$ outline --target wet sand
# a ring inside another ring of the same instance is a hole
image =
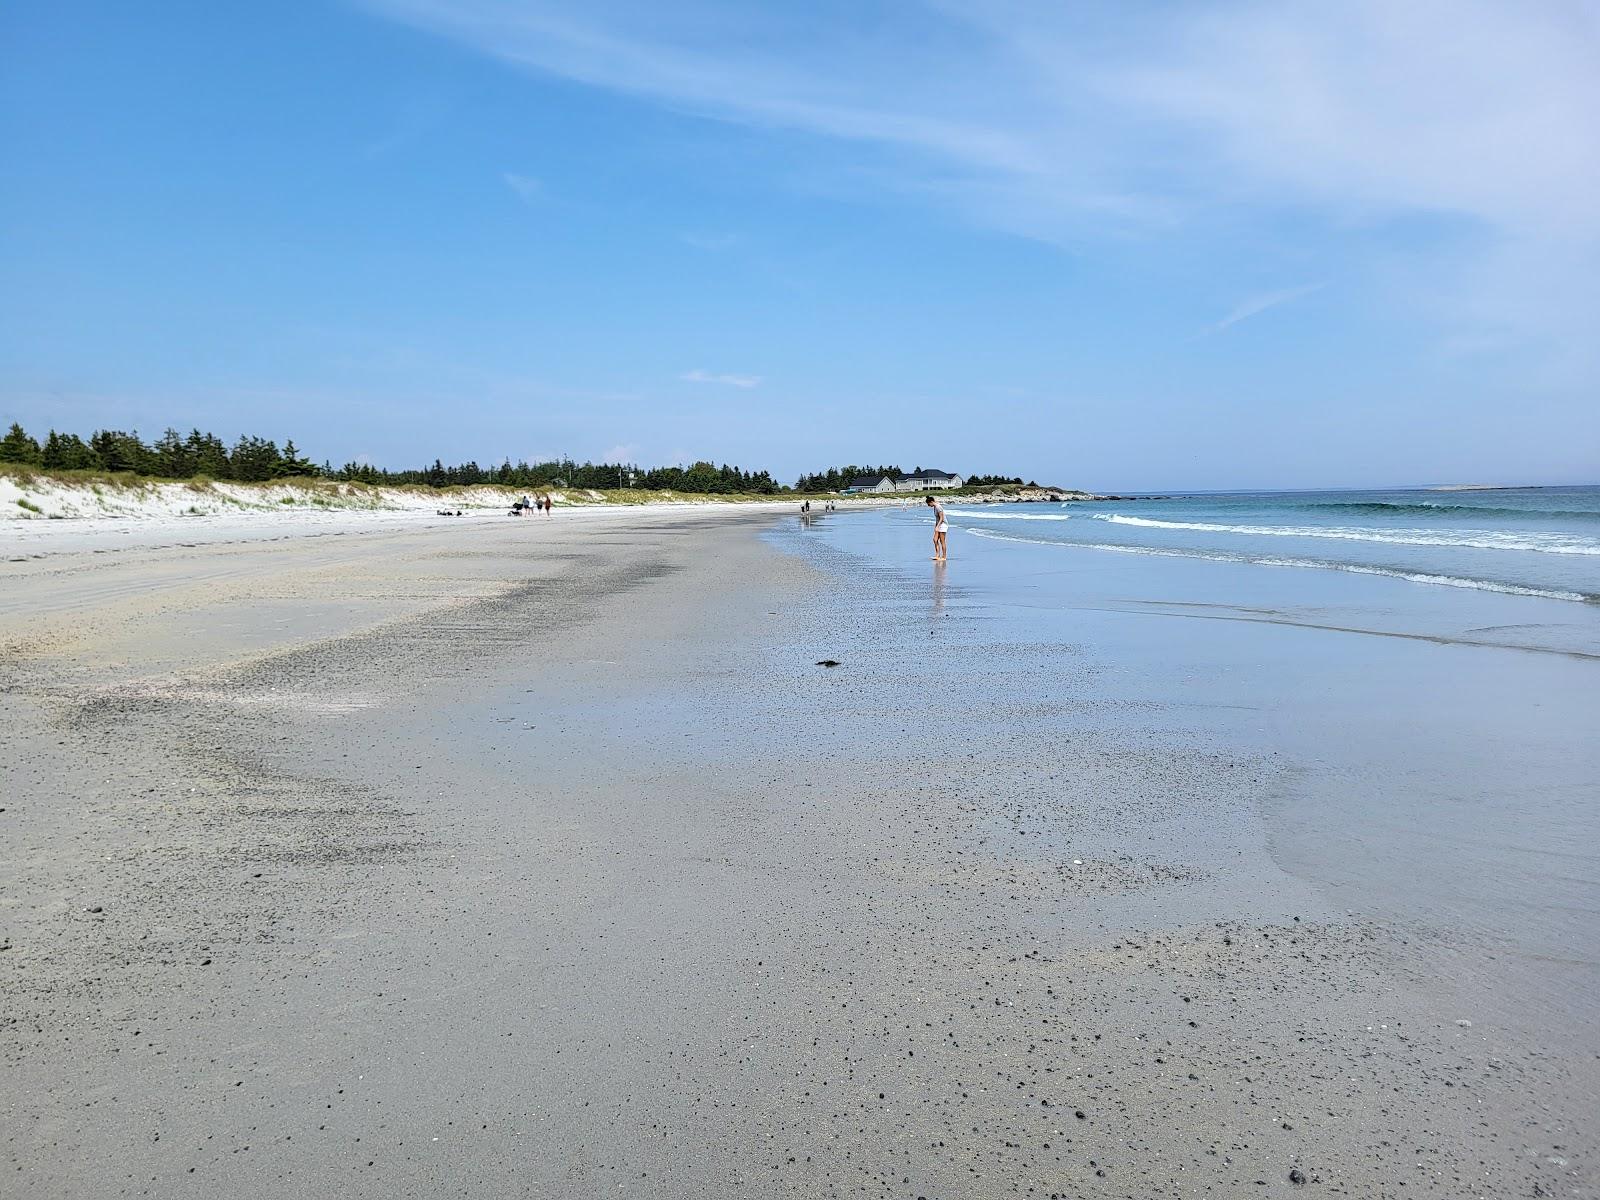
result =
[[[47,1196],[524,1195],[1063,1196],[1594,1195],[1596,1047],[1578,1031],[1479,1018],[1433,968],[1464,953],[1457,929],[1351,911],[1336,883],[1296,869],[1275,811],[1302,760],[1189,718],[1194,677],[1130,684],[1107,618],[1073,641],[997,615],[968,585],[854,557],[767,511],[710,509],[563,513],[546,524],[503,521],[254,543],[53,555],[12,566],[0,585],[6,749],[2,932],[5,1194]]]

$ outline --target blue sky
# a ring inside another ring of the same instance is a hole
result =
[[[1444,0],[1318,4],[768,3],[499,0],[324,0],[285,6],[14,0],[0,12],[0,420],[71,429],[193,427],[295,438],[315,457],[407,466],[425,458],[624,457],[649,464],[705,457],[793,475],[845,460],[997,471],[1101,489],[1349,485],[1461,481],[1586,482],[1600,474],[1600,3]]]

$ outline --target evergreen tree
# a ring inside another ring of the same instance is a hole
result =
[[[94,451],[76,434],[61,434],[51,429],[43,449],[41,465],[49,470],[74,470],[99,469],[102,465]]]
[[[275,442],[246,434],[237,441],[229,458],[232,478],[247,482],[266,481],[278,477],[283,460]]]
[[[155,470],[154,457],[135,431],[131,432],[108,430],[99,430],[92,434],[89,443],[104,470],[115,472],[136,472],[142,474],[153,474]]]
[[[711,463],[703,461],[694,462],[683,474],[682,489],[695,492],[716,492],[719,479],[716,469]]]
[[[26,433],[20,423],[13,423],[5,437],[0,440],[0,461],[40,466],[42,454],[38,442]]]
[[[192,477],[195,472],[195,461],[188,444],[176,430],[168,427],[152,449],[156,467],[156,473],[167,478],[184,479]]]
[[[286,441],[276,472],[279,477],[295,477],[314,476],[318,474],[316,466],[307,458],[301,456],[292,439]]]

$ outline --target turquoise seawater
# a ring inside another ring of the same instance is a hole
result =
[[[1077,503],[950,504],[951,523],[960,533],[1000,542],[1094,548],[1108,553],[1157,555],[1391,576],[1422,584],[1488,590],[1590,603],[1600,602],[1600,486],[1455,491],[1409,490],[1207,494]]]

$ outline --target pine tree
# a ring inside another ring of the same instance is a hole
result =
[[[5,437],[0,440],[0,461],[32,465],[40,465],[42,456],[40,447],[36,440],[27,434],[20,423],[13,423]]]
[[[95,452],[75,434],[62,434],[52,429],[49,433],[41,455],[41,465],[48,470],[73,470],[98,469],[101,465]]]
[[[97,456],[103,469],[113,472],[134,472],[151,475],[155,471],[154,457],[138,436],[137,431],[129,432],[110,430],[98,430],[90,437],[89,444]]]
[[[315,476],[318,472],[316,466],[307,458],[301,457],[292,439],[286,442],[276,469],[276,474],[280,477]]]
[[[247,482],[267,481],[277,477],[282,460],[275,442],[246,434],[237,441],[230,456],[231,478]]]
[[[228,479],[232,477],[227,450],[221,439],[212,434],[193,429],[186,440],[186,450],[193,464],[193,474],[215,479]]]
[[[156,473],[167,478],[178,479],[190,478],[195,472],[195,462],[188,445],[176,430],[168,427],[152,449],[156,464]]]

